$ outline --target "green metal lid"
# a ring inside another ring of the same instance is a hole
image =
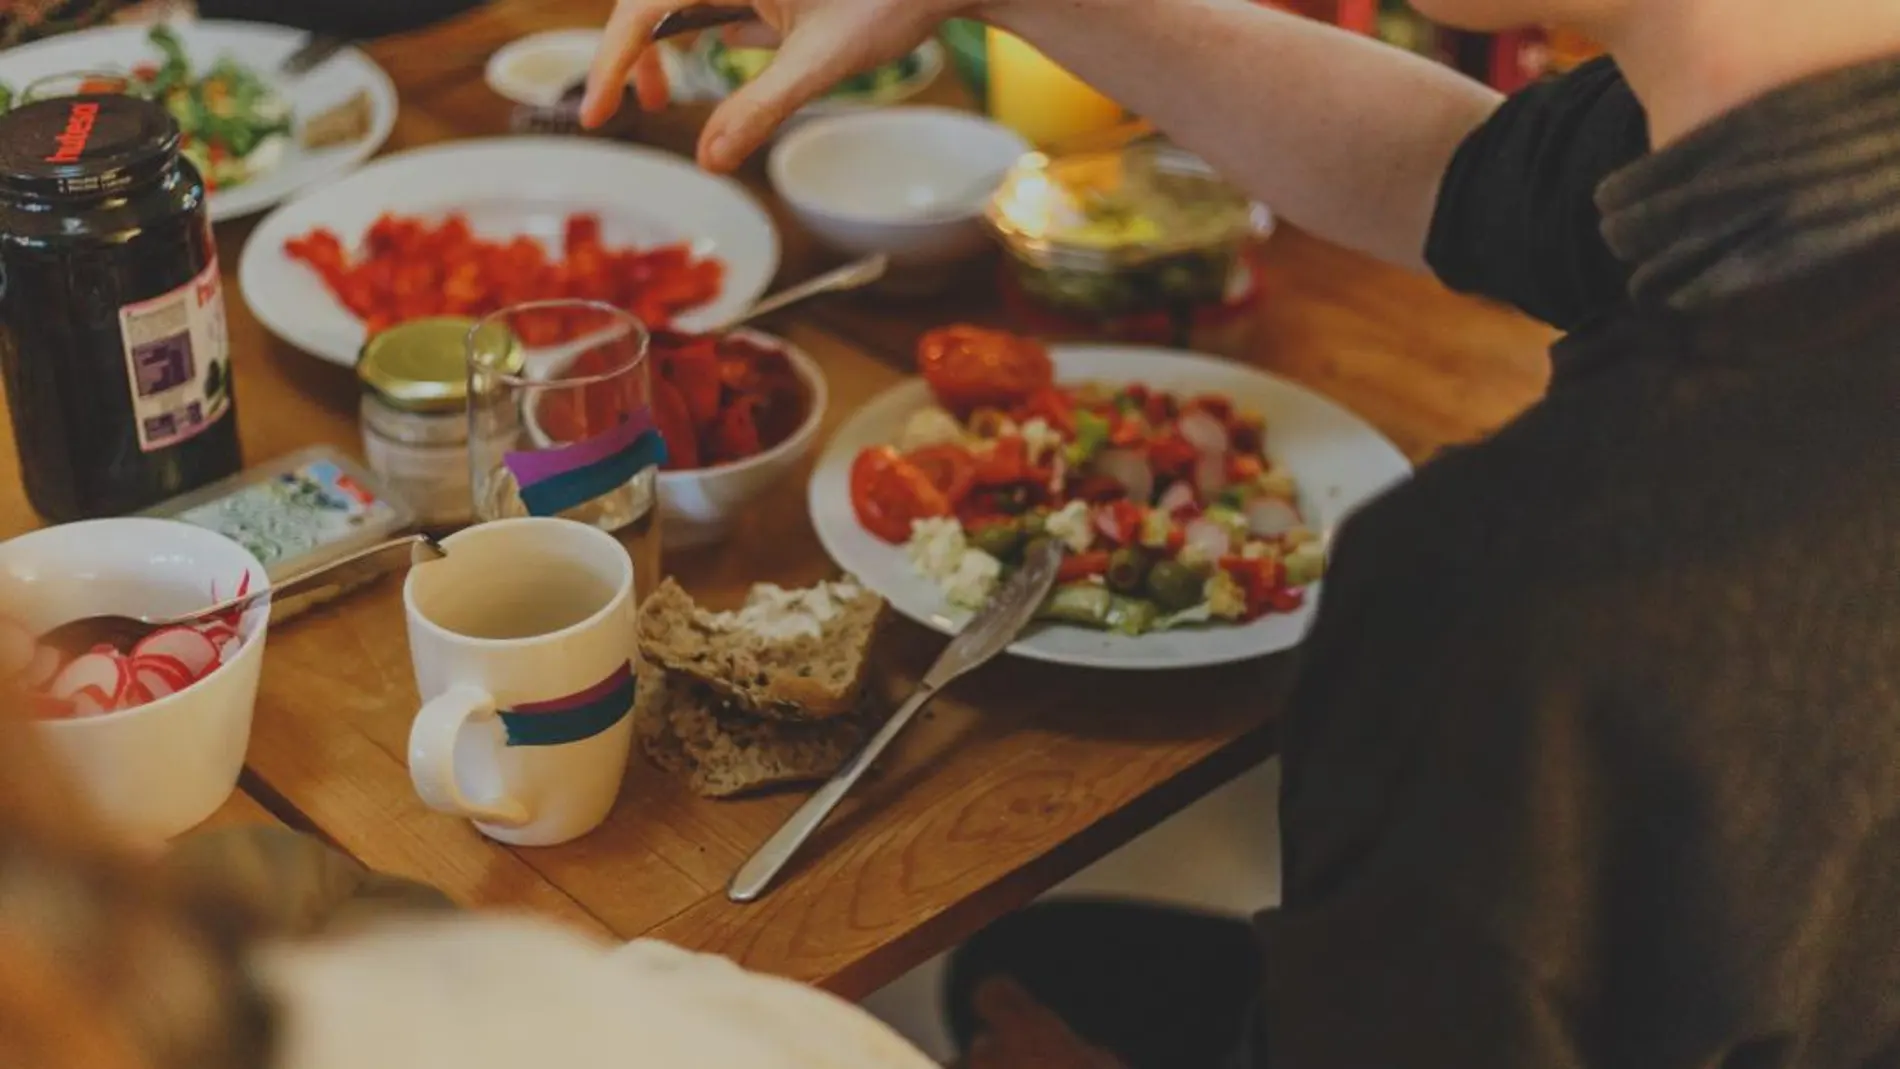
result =
[[[467,384],[466,339],[476,323],[465,317],[436,317],[407,321],[375,335],[361,350],[357,364],[358,377],[366,387],[392,406],[410,411],[431,413],[460,411],[466,406]]]

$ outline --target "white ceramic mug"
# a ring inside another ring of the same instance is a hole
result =
[[[575,839],[601,824],[615,803],[630,754],[635,649],[633,564],[618,540],[594,527],[554,517],[495,520],[445,538],[446,558],[413,568],[405,582],[404,603],[418,688],[424,701],[411,730],[409,763],[416,790],[432,809],[469,818],[486,836],[515,845],[550,845]]]

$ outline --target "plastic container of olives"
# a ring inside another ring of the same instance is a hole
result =
[[[1165,142],[1143,142],[1113,151],[1062,156],[1028,155],[1010,170],[985,208],[985,221],[1007,251],[1016,282],[1026,296],[1059,312],[1111,317],[1167,310],[1186,310],[1221,303],[1240,264],[1243,246],[1271,229],[1269,213],[1219,177],[1197,157]]]

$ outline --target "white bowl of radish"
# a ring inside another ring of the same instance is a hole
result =
[[[126,518],[80,522],[37,531],[0,544],[0,681],[25,694],[43,737],[105,822],[138,843],[159,843],[199,824],[226,801],[237,783],[247,747],[261,668],[269,609],[259,604],[241,618],[158,632],[126,651],[102,647],[69,659],[38,643],[37,636],[73,619],[102,614],[169,616],[188,613],[241,589],[269,583],[265,567],[241,545],[209,530],[174,521]]]

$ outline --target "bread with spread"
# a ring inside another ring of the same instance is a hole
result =
[[[879,694],[868,693],[875,643],[886,617],[883,600],[853,582],[831,582],[793,591],[766,584],[755,586],[740,610],[721,613],[702,608],[680,587],[669,579],[645,601],[638,620],[642,656],[634,715],[636,734],[646,755],[657,767],[680,776],[699,795],[723,797],[827,778],[862,745],[886,708]]]
[[[814,720],[851,715],[858,708],[869,676],[872,648],[885,621],[886,607],[880,596],[850,581],[827,582],[792,591],[769,584],[755,585],[742,608],[733,612],[713,612],[699,607],[685,590],[669,578],[645,601],[639,617],[639,643],[643,656],[671,671],[696,678],[741,710],[763,717],[796,720]]]

